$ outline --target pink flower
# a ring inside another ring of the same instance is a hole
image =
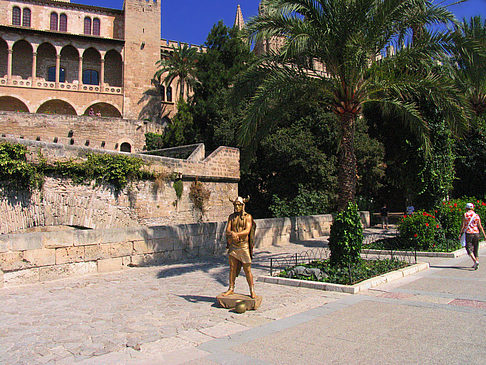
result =
[[[457,203],[454,203],[454,207],[457,207]]]
[[[429,225],[429,223],[424,224],[426,225],[427,228]]]
[[[439,228],[439,225],[437,223],[436,228]]]

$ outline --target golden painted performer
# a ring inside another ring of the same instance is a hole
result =
[[[230,273],[229,274],[229,289],[222,296],[227,296],[234,293],[235,281],[240,272],[242,266],[249,286],[251,298],[256,299],[253,278],[251,271],[251,265],[253,252],[255,231],[256,226],[251,215],[245,212],[245,203],[249,201],[249,197],[245,199],[239,197],[233,201],[230,199],[234,206],[234,212],[229,216],[226,231],[227,245],[229,256]]]

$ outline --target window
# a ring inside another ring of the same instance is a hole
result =
[[[165,101],[165,88],[162,84],[160,87],[160,93],[162,102],[163,101]]]
[[[166,101],[171,102],[172,102],[172,87],[170,86],[168,86],[166,90]]]
[[[50,17],[50,30],[55,31],[59,30],[58,29],[58,17],[57,13],[53,12]]]
[[[48,68],[48,74],[47,81],[55,82],[56,80],[56,67],[54,66]],[[65,82],[65,68],[61,67],[60,72],[59,82]]]
[[[84,22],[84,34],[89,35],[91,34],[91,18],[87,17],[85,17]]]
[[[14,7],[12,13],[12,25],[21,25],[21,11],[19,7]]]
[[[100,34],[100,19],[96,18],[93,21],[93,35],[95,35],[99,36]]]
[[[82,78],[83,84],[94,85],[98,85],[99,83],[98,71],[94,70],[89,70],[89,69],[83,71],[83,76]]]
[[[61,32],[67,32],[67,15],[65,14],[61,14],[60,16],[60,20],[59,29]]]
[[[24,8],[23,11],[22,26],[26,27],[30,27],[31,25],[31,10],[28,8]]]

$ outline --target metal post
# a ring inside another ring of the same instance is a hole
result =
[[[270,276],[273,276],[273,260],[274,259],[270,258]]]

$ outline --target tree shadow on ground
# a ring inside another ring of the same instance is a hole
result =
[[[207,258],[206,260],[202,259],[194,260],[187,260],[184,262],[174,263],[169,266],[158,271],[157,276],[158,279],[180,276],[191,272],[201,271],[206,273],[216,280],[219,284],[227,285],[228,273],[229,268],[225,260],[217,258]]]
[[[449,269],[461,270],[466,271],[476,271],[472,268],[472,264],[471,266],[454,266],[436,265],[429,265],[430,268]]]
[[[213,306],[218,307],[219,307],[218,303],[217,302],[216,297],[203,296],[197,295],[177,295],[180,297],[191,303],[197,303],[202,302],[213,303]]]

